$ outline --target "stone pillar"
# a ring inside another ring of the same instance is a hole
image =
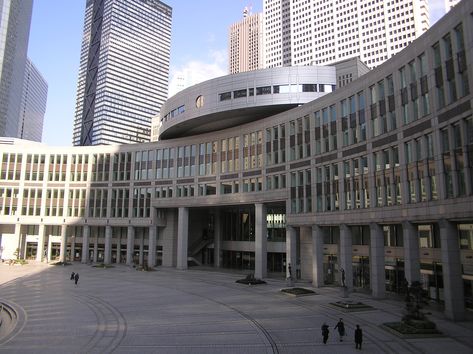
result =
[[[188,208],[184,207],[180,207],[178,210],[178,221],[177,244],[177,269],[183,270],[187,269],[188,247],[188,232],[189,212]]]
[[[404,256],[404,261],[405,277],[409,284],[409,285],[414,281],[420,281],[419,241],[417,227],[409,221],[402,222],[403,230]]]
[[[385,269],[384,246],[384,236],[382,228],[379,224],[371,223],[370,226],[370,261],[371,283],[372,296],[375,298],[385,298]]]
[[[134,235],[135,231],[133,226],[128,226],[127,233],[127,244],[126,263],[127,265],[132,266],[133,264],[134,243]]]
[[[93,262],[96,263],[97,263],[98,259],[98,240],[99,236],[100,235],[96,234],[94,236],[94,242],[93,247],[94,245],[93,254]],[[96,229],[96,232],[98,232],[98,228],[94,228]]]
[[[25,253],[26,252],[22,249],[21,244],[22,244],[21,239],[21,224],[15,224],[14,233],[14,246],[15,244],[13,251],[11,253],[17,255],[14,257],[19,258],[25,258],[20,256]],[[18,253],[16,253],[16,252],[18,248]]]
[[[82,235],[82,253],[81,262],[83,263],[87,263],[89,259],[89,243],[90,231],[90,227],[89,225],[85,225],[83,226]]]
[[[177,236],[176,238],[178,227],[178,209],[166,209],[165,214],[166,226],[160,230],[160,235],[162,242],[162,266],[167,267],[177,267]]]
[[[312,280],[312,259],[313,261],[312,252],[312,227],[308,226],[301,226],[299,229],[299,234],[297,240],[297,256],[295,270],[295,275],[296,279],[307,280]]]
[[[105,236],[104,255],[104,264],[111,264],[112,243],[112,228],[110,225],[106,225],[108,226],[105,226]]]
[[[67,242],[67,225],[61,225],[61,238],[60,253],[60,257],[59,261],[62,262],[66,262]]]
[[[297,237],[296,230],[294,227],[287,225],[286,228],[286,277],[290,277],[289,270],[289,263],[291,266],[291,273],[292,279],[295,279],[295,275],[297,258]]]
[[[437,191],[438,199],[443,200],[447,198],[446,178],[444,166],[443,159],[439,158],[435,158],[434,163],[435,161],[435,172]],[[433,134],[434,138],[434,145],[441,147],[442,145],[442,139],[440,129],[434,130]],[[398,149],[401,151],[402,149]]]
[[[71,243],[70,260],[71,262],[75,260],[75,247],[76,235],[73,235],[71,238]]]
[[[156,226],[152,224],[149,228],[148,252],[148,266],[153,268],[156,264],[156,251],[157,235]]]
[[[37,251],[36,260],[40,262],[43,260],[44,256],[44,249],[45,231],[45,227],[44,223],[39,225],[38,238]]]
[[[143,266],[144,262],[144,237],[145,237],[144,233],[144,229],[140,229],[143,231],[139,234],[141,234],[139,238],[139,266]]]
[[[214,219],[214,267],[216,268],[220,268],[221,266],[221,252],[222,234],[222,230],[221,215],[220,210],[216,210],[215,212]]]
[[[404,203],[405,200],[407,202],[411,201],[411,193],[410,188],[409,177],[409,173],[407,165],[402,166],[401,164],[400,176],[401,184],[401,199]],[[404,149],[400,149],[398,150],[402,150]]]
[[[469,155],[473,152],[469,151],[467,144],[468,140],[468,130],[466,120],[461,120],[460,123],[462,139],[463,144],[462,145],[462,149],[464,157],[464,161],[470,161],[473,157]],[[464,181],[472,181],[473,166],[469,166],[469,164],[464,164],[463,170],[464,176]],[[471,183],[465,182],[465,191],[467,196],[473,194],[473,187]]]
[[[312,283],[314,287],[322,287],[324,284],[323,257],[324,238],[323,229],[317,225],[313,225],[312,228]]]
[[[339,263],[340,267],[345,271],[345,285],[348,290],[352,290],[353,286],[353,277],[352,254],[352,235],[350,227],[345,224],[340,224],[340,258]],[[340,268],[339,273],[340,285],[342,285],[342,273]]]
[[[52,241],[50,236],[52,235],[48,234],[47,251],[46,253],[47,257],[47,262],[49,263],[51,261],[52,257]]]
[[[266,217],[267,213],[265,204],[257,203],[259,204],[255,204],[255,277],[260,279],[267,276],[267,224]]]
[[[444,290],[445,312],[446,317],[454,321],[460,321],[465,319],[465,304],[463,283],[461,258],[458,232],[455,224],[452,223],[447,220],[441,220],[439,223],[440,228],[441,252],[443,279]]]
[[[121,253],[121,235],[122,229],[120,226],[118,229],[118,232],[116,236],[116,256],[115,263],[118,264],[120,263]],[[113,263],[113,259],[112,257],[112,261]]]

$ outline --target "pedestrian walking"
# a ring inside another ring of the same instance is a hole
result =
[[[362,336],[363,338],[362,330],[358,324],[357,323],[354,336],[356,347],[356,349],[362,349]]]
[[[323,340],[323,342],[325,345],[328,339],[329,333],[329,326],[324,322],[322,326],[321,327],[322,334]]]
[[[343,336],[345,336],[345,328],[344,323],[342,318],[340,318],[338,322],[334,328],[335,329],[337,329],[339,334],[339,339],[341,343],[343,340]]]
[[[72,272],[70,278],[70,280],[74,280],[75,274],[75,272]]]
[[[74,279],[75,281],[75,286],[78,286],[79,274],[80,273],[75,273]]]

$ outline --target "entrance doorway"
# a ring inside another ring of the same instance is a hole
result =
[[[27,242],[26,245],[26,252],[25,259],[29,260],[33,260],[36,259],[37,251],[37,243],[35,242]]]

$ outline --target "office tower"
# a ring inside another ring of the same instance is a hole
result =
[[[445,0],[445,11],[447,12],[451,10],[457,3],[459,3],[460,0]]]
[[[117,144],[150,141],[151,118],[158,114],[161,105],[167,97],[170,53],[172,8],[158,0],[87,0],[86,4],[83,37],[77,90],[76,111],[73,132],[73,145],[84,145]]]
[[[27,59],[23,85],[23,91],[21,99],[21,103],[18,134],[17,133],[18,138],[40,142],[42,139],[42,135],[44,119],[44,115],[46,110],[46,106],[48,90],[48,85],[46,81],[30,59]]]
[[[264,0],[263,11],[264,54],[264,66],[265,68],[291,65],[291,18],[290,13],[291,5],[291,0]]]
[[[265,67],[293,65],[318,65],[329,64],[356,56],[372,69],[383,62],[405,47],[429,28],[428,0],[378,1],[344,0],[267,0],[264,3],[265,54]]]
[[[229,31],[229,70],[230,74],[255,70],[263,68],[263,18],[262,13],[255,14],[251,14],[249,8],[245,7],[243,14],[243,20],[239,22],[232,24]]]
[[[33,2],[32,0],[4,0],[0,2],[0,113],[0,136],[17,137],[19,126],[20,108],[23,86],[23,80],[27,56],[27,51],[31,19]]]

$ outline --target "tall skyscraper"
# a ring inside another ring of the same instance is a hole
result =
[[[48,90],[48,84],[41,74],[31,61],[32,60],[27,59],[25,70],[23,85],[23,91],[21,101],[19,124],[17,137],[23,139],[41,142],[43,129],[44,117],[46,106]]]
[[[19,126],[20,109],[23,86],[26,61],[33,2],[32,0],[1,0],[0,3],[0,136],[17,137]]]
[[[294,65],[329,64],[353,57],[358,57],[372,69],[383,62],[405,47],[429,28],[428,0],[405,0],[395,1],[379,0],[375,1],[355,0],[264,0],[264,15],[265,47],[265,67]]]
[[[244,17],[242,21],[232,24],[229,31],[229,70],[230,74],[255,70],[263,68],[263,18],[262,13],[252,14],[251,15],[249,7],[245,7],[243,14]]]
[[[264,54],[265,68],[284,66],[291,66],[291,0],[265,0],[263,4],[263,14]]]
[[[158,0],[87,0],[86,7],[77,92],[76,109],[73,134],[73,145],[92,145],[141,142],[150,140],[152,117],[158,114],[160,107],[167,97],[170,54],[172,8]]]

